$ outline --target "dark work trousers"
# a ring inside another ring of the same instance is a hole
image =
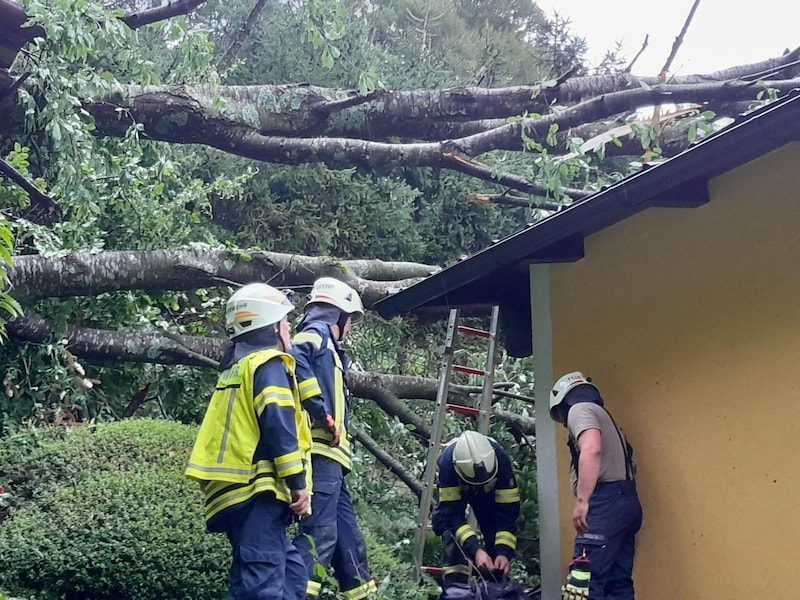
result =
[[[463,549],[458,543],[452,532],[446,530],[442,536],[443,547],[442,552],[442,566],[443,578],[442,585],[445,589],[455,583],[463,584],[468,582],[472,569],[468,561],[474,557],[468,557]],[[496,532],[493,527],[482,527],[479,521],[479,526],[484,543],[482,547],[494,561],[496,557],[494,542]]]
[[[573,557],[581,556],[584,550],[590,562],[591,575],[589,593],[589,600],[634,600],[634,592],[632,576],[635,549],[634,545],[635,537],[642,524],[642,509],[638,498],[634,481],[599,482],[589,500],[588,525],[588,533],[576,535]]]
[[[321,579],[314,569],[316,562],[327,570],[333,568],[340,590],[346,598],[355,600],[365,598],[376,591],[376,586],[369,574],[367,563],[366,546],[358,527],[352,502],[344,480],[343,468],[339,463],[326,457],[312,454],[313,491],[312,502],[312,514],[300,521],[298,536],[293,540],[305,562],[309,579],[307,590],[308,597],[313,598],[319,596],[322,585]]]
[[[233,558],[230,573],[230,584],[227,600],[302,600],[306,596],[307,570],[300,554],[286,536],[286,529],[290,522],[290,512],[287,504],[276,499],[271,493],[260,493],[255,496],[247,509],[235,513],[238,518],[225,529],[233,549]]]

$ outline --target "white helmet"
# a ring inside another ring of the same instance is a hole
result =
[[[453,452],[453,465],[458,476],[469,485],[479,486],[488,483],[496,476],[498,468],[497,457],[489,438],[475,431],[465,431],[455,442]]]
[[[338,308],[343,312],[351,316],[353,324],[364,316],[364,309],[360,296],[355,290],[345,283],[337,279],[330,277],[323,277],[316,280],[313,286],[308,303],[323,303],[332,305]]]
[[[586,377],[579,371],[575,371],[564,375],[556,381],[553,387],[550,398],[550,413],[553,418],[554,409],[559,406],[569,392],[580,385],[589,385],[597,389],[590,379]]]
[[[243,334],[263,328],[281,321],[294,307],[284,294],[271,286],[261,283],[252,283],[242,287],[231,296],[226,305],[225,322],[225,330],[230,338],[235,338]]]

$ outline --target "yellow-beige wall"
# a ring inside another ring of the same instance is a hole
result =
[[[551,266],[553,376],[578,369],[593,377],[613,414],[632,442],[639,467],[638,483],[645,517],[639,536],[634,577],[638,597],[645,600],[732,600],[775,597],[800,597],[795,581],[800,552],[800,145],[793,144],[710,181],[711,202],[696,209],[650,209],[585,239],[586,257],[576,263]],[[559,429],[558,455],[562,548],[566,565],[574,534],[569,523],[572,507],[564,429]]]

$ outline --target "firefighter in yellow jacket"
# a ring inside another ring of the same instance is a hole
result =
[[[232,295],[226,306],[225,327],[233,342],[221,362],[221,373],[198,434],[186,473],[187,477],[198,481],[205,496],[205,517],[208,531],[226,533],[233,549],[228,600],[305,599],[308,575],[304,561],[285,533],[290,521],[310,513],[310,467],[308,456],[312,440],[307,415],[301,408],[294,373],[295,361],[288,353],[291,345],[287,315],[294,308],[282,293],[266,284],[255,283],[244,286]]]

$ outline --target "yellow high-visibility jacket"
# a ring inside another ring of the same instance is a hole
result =
[[[291,356],[274,348],[249,353],[221,373],[202,423],[185,473],[187,477],[198,481],[205,496],[207,521],[225,509],[249,500],[258,493],[270,492],[280,501],[291,503],[290,481],[300,488],[304,477],[306,488],[311,491],[310,457],[311,437],[308,415],[301,408],[294,372],[295,362]]]

